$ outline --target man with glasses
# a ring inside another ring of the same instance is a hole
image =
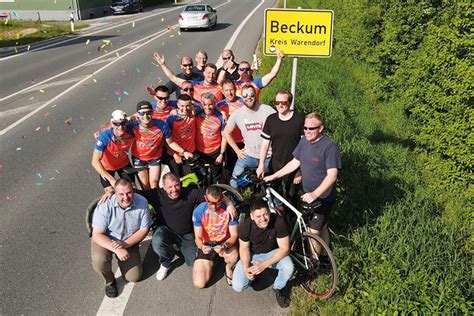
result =
[[[149,167],[140,171],[138,175],[142,183],[143,189],[157,188],[161,173],[161,160],[163,156],[163,151],[165,142],[172,149],[177,152],[184,152],[183,148],[176,142],[172,139],[170,129],[164,120],[152,119],[152,115],[153,111],[151,103],[147,101],[140,101],[137,105],[137,109],[138,119],[130,121],[135,137],[132,149],[132,155],[133,167],[138,168]]]
[[[189,81],[193,84],[194,92],[194,98],[201,102],[202,102],[201,97],[204,93],[208,92],[213,94],[216,96],[216,100],[219,101],[222,99],[222,90],[220,85],[216,82],[216,78],[217,68],[214,64],[209,63],[204,66],[204,70],[203,74],[204,78],[202,81]],[[166,65],[164,56],[155,51],[154,55],[154,59],[162,68],[166,76],[178,86],[181,88],[185,80],[177,77],[170,68]]]
[[[211,278],[215,261],[221,256],[226,264],[225,270],[226,276],[226,281],[229,286],[232,284],[233,268],[237,262],[239,256],[237,243],[238,235],[238,219],[231,216],[227,210],[227,206],[224,202],[223,190],[219,187],[210,185],[206,190],[205,196],[205,202],[202,203],[194,210],[192,219],[194,227],[195,242],[198,249],[196,255],[193,267],[193,283],[196,288],[204,288]]]
[[[221,55],[222,60],[223,62],[223,66],[217,70],[217,77],[219,78],[221,72],[224,72],[225,74],[224,80],[228,80],[237,81],[240,77],[240,75],[238,71],[238,67],[239,65],[235,62],[235,58],[233,53],[232,50],[228,49],[224,49]]]
[[[311,203],[317,200],[323,204],[316,211],[313,217],[309,222],[309,226],[311,231],[320,235],[329,246],[329,239],[328,224],[330,212],[335,200],[336,194],[335,184],[337,179],[338,171],[342,166],[339,149],[336,143],[327,137],[323,135],[324,127],[324,121],[320,114],[313,112],[306,116],[304,124],[304,133],[305,137],[301,139],[293,154],[294,158],[281,169],[272,175],[265,177],[264,181],[271,181],[282,177],[293,172],[299,168],[301,169],[303,189],[305,193],[300,197],[304,202]]]
[[[167,87],[162,84],[154,89],[154,100],[155,101],[151,102],[153,109],[153,119],[159,119],[165,121],[170,114],[174,108],[169,103],[169,98],[170,93]]]
[[[236,95],[236,90],[235,83],[231,80],[225,80],[222,85],[222,89],[224,97],[224,99],[218,102],[216,106],[220,111],[226,113],[228,119],[236,110],[246,106],[245,105],[244,100]],[[225,175],[226,179],[229,179],[231,175],[236,162],[238,158],[231,146],[227,146],[225,154]],[[232,132],[232,136],[238,147],[241,149],[244,147],[244,141],[240,129],[236,126]]]
[[[244,101],[245,107],[238,109],[232,114],[227,123],[224,133],[228,143],[234,150],[238,158],[232,173],[230,185],[237,189],[238,187],[236,180],[242,173],[247,166],[256,169],[259,164],[259,157],[262,140],[260,136],[263,127],[267,117],[276,112],[273,108],[264,104],[259,104],[256,100],[256,95],[255,88],[251,85],[245,85],[243,89],[242,97]],[[237,126],[242,133],[244,141],[244,148],[240,149],[233,137],[232,132]],[[268,168],[269,155],[264,159],[264,166]]]
[[[128,152],[134,141],[134,135],[132,130],[128,125],[127,114],[119,109],[112,112],[111,127],[105,129],[100,132],[96,140],[91,163],[94,168],[100,175],[100,180],[106,194],[112,196],[116,180],[114,176],[116,171],[120,177],[128,179],[133,183],[135,177],[124,172],[124,168],[131,166],[128,156]]]
[[[285,56],[282,51],[278,50],[277,55],[277,59],[275,63],[270,72],[265,75],[261,77],[255,78],[252,77],[251,65],[249,62],[245,61],[240,62],[238,69],[239,79],[235,81],[237,92],[236,92],[239,97],[242,93],[242,87],[245,85],[250,85],[254,86],[257,97],[257,103],[260,90],[268,85],[277,75],[279,71],[282,61]],[[217,80],[219,84],[223,83],[225,79],[225,73],[221,72]],[[225,68],[231,66],[231,62],[227,61],[223,66]]]
[[[180,95],[183,94],[187,95],[190,97],[191,97],[193,105],[196,106],[200,106],[203,104],[202,103],[194,98],[194,89],[193,84],[189,81],[184,81],[180,89]],[[177,108],[177,99],[175,100],[169,100],[168,103],[171,106],[175,108]]]
[[[197,73],[193,71],[193,61],[191,57],[187,56],[183,56],[181,59],[180,67],[182,71],[182,72],[175,75],[179,78],[186,80],[190,80],[199,81],[203,80],[203,76],[202,73]],[[166,86],[169,90],[170,95],[176,92],[176,99],[181,94],[180,91],[180,87],[171,81],[166,82]]]
[[[257,170],[257,177],[264,177],[264,165],[263,161],[267,155],[270,145],[272,149],[272,155],[270,161],[269,170],[270,174],[274,173],[279,170],[289,162],[293,157],[292,153],[298,144],[304,134],[303,128],[305,119],[303,114],[290,109],[293,98],[292,92],[286,90],[279,90],[276,94],[274,103],[277,113],[271,114],[265,122],[261,135],[263,139],[260,150],[259,163]],[[302,181],[300,176],[294,185],[296,171],[291,173],[283,178],[283,196],[287,199],[294,205],[296,205],[297,191],[295,185]],[[278,181],[280,186],[282,181]]]

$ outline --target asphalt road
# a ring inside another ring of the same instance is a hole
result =
[[[149,98],[144,90],[147,85],[166,81],[162,71],[153,64],[152,55],[155,50],[165,54],[168,64],[178,69],[179,56],[195,54],[198,49],[205,49],[209,54],[209,62],[217,62],[220,53],[241,23],[262,1],[238,0],[218,0],[208,2],[218,9],[218,26],[210,32],[178,32],[176,28],[169,31],[168,26],[176,25],[179,8],[171,6],[149,10],[144,13],[121,17],[109,17],[95,21],[95,27],[54,45],[32,46],[29,51],[0,59],[0,207],[2,219],[0,223],[0,314],[95,314],[101,309],[102,313],[149,314],[243,315],[276,314],[281,312],[268,285],[263,283],[241,294],[234,293],[226,284],[221,269],[211,286],[202,290],[193,289],[191,281],[191,270],[177,260],[173,271],[165,281],[157,282],[154,275],[158,267],[156,256],[149,250],[144,260],[144,280],[123,290],[120,300],[104,300],[102,280],[92,270],[90,262],[90,242],[84,226],[84,209],[102,190],[96,173],[90,164],[94,141],[92,135],[109,116],[114,109],[122,109],[132,114],[137,101]],[[262,30],[264,9],[274,5],[276,1],[265,1],[244,25],[232,47],[237,60],[251,59]]]

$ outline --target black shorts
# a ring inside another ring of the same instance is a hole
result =
[[[118,173],[119,177],[126,179],[133,183],[134,183],[135,179],[135,175],[133,174],[129,174],[125,172],[124,173],[124,168],[131,167],[131,166],[129,163],[128,165],[122,168],[115,171],[111,171],[107,170],[107,171],[110,175],[114,176],[116,171]],[[111,185],[109,181],[101,176],[100,175],[100,180],[103,187],[103,188],[110,187]]]
[[[208,254],[204,254],[201,249],[197,249],[196,256],[195,260],[196,259],[202,259],[215,262],[219,257],[219,255],[213,250]]]
[[[329,222],[329,215],[331,211],[334,201],[328,201],[318,200],[322,203],[320,207],[317,208],[313,214],[309,215],[310,217],[308,221],[308,224],[310,228],[321,231],[320,230]]]

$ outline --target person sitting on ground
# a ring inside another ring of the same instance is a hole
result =
[[[226,206],[223,200],[224,196],[221,188],[216,186],[209,186],[206,190],[205,199],[206,201],[200,204],[193,212],[193,217],[195,240],[198,249],[194,263],[193,270],[193,283],[196,288],[204,288],[211,278],[214,263],[218,257],[223,257],[226,264],[226,281],[230,286],[232,281],[232,270],[238,259],[238,248],[237,244],[238,234],[238,219],[232,219],[230,214],[226,210]]]
[[[267,202],[262,199],[258,199],[252,202],[250,213],[250,218],[245,219],[243,223],[239,226],[239,253],[240,259],[235,268],[233,275],[232,288],[238,292],[242,292],[260,274],[268,268],[277,269],[278,274],[273,285],[274,290],[278,304],[283,308],[289,306],[289,294],[286,286],[294,271],[294,264],[289,256],[290,246],[288,230],[284,218],[274,213],[270,213]]]
[[[183,149],[171,136],[171,132],[165,121],[157,119],[152,119],[153,110],[150,102],[146,101],[140,101],[137,105],[137,109],[138,119],[130,121],[135,137],[132,149],[132,159],[134,168],[140,168],[149,167],[139,171],[138,176],[141,182],[143,189],[157,188],[161,173],[161,160],[165,143],[176,152],[185,152],[188,158],[193,156],[189,153],[186,153]]]
[[[193,212],[196,206],[205,201],[204,195],[206,189],[193,187],[182,187],[179,178],[172,172],[168,172],[163,177],[163,187],[137,192],[145,197],[156,212],[157,222],[158,226],[153,235],[152,240],[152,246],[153,250],[159,257],[160,267],[156,275],[156,280],[164,280],[167,276],[170,269],[174,255],[172,244],[176,244],[184,257],[186,265],[192,267],[197,250],[195,242],[192,218]],[[227,198],[223,200],[227,206],[227,210],[235,217],[236,213],[235,208]]]
[[[106,194],[112,195],[116,180],[114,176],[116,171],[121,178],[126,178],[134,183],[134,175],[127,174],[124,169],[131,166],[128,156],[128,152],[134,141],[134,135],[132,130],[128,125],[127,114],[119,109],[112,112],[112,117],[110,121],[112,126],[99,132],[96,141],[91,163],[94,168],[100,175],[100,180]]]
[[[128,180],[121,178],[115,182],[115,194],[104,203],[98,205],[94,213],[92,223],[91,255],[92,265],[95,272],[102,276],[105,282],[105,294],[109,297],[116,297],[118,294],[116,281],[112,269],[112,265],[113,253],[117,257],[120,270],[125,279],[130,282],[137,282],[141,279],[142,273],[142,264],[139,251],[139,244],[147,235],[152,224],[152,220],[149,213],[148,204],[147,200],[138,194],[134,194],[132,183]]]
[[[206,93],[202,96],[203,103],[202,108],[202,112],[196,116],[196,151],[202,162],[210,165],[211,179],[211,183],[216,183],[221,182],[222,170],[222,165],[227,144],[225,137],[222,137],[222,132],[225,126],[221,112],[216,111],[214,94]]]

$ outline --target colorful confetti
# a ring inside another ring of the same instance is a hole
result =
[[[47,131],[49,134],[51,130],[49,126],[47,127]]]
[[[86,44],[87,46],[90,42],[90,39],[87,39]]]
[[[42,89],[40,89],[39,92],[43,93],[46,92]]]
[[[21,147],[17,147],[16,150],[17,151],[21,151],[23,149]]]
[[[36,182],[36,186],[42,186],[45,184],[42,182]]]
[[[37,131],[41,130],[41,126],[39,126],[34,130]]]
[[[48,118],[49,114],[49,112],[46,112],[44,115],[45,118]]]
[[[27,51],[29,51],[31,46],[32,45],[28,45],[27,47]]]
[[[161,21],[162,22],[164,22],[164,18],[162,16]]]
[[[141,71],[139,67],[137,67],[136,70],[138,73],[141,73]]]
[[[130,94],[126,91],[123,91],[123,94],[127,96]]]
[[[67,118],[65,121],[64,121],[66,125],[72,125],[72,117]]]
[[[132,26],[134,29],[135,25],[135,21],[132,22]]]

